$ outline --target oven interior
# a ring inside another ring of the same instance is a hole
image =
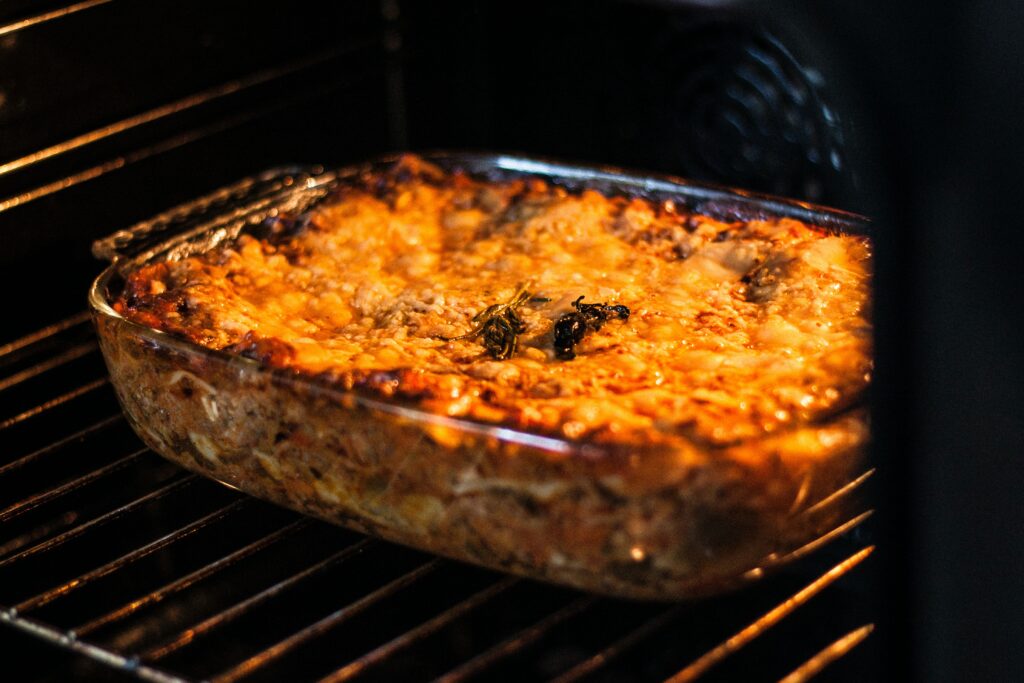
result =
[[[948,289],[969,275],[950,262],[965,238],[953,222],[995,190],[955,182],[985,177],[986,149],[962,155],[959,175],[938,178],[922,171],[949,167],[921,138],[936,131],[938,73],[901,35],[940,41],[954,21],[949,14],[863,6],[605,1],[491,3],[378,0],[289,3],[89,0],[30,3],[17,0],[0,4],[0,291],[6,292],[0,339],[0,641],[25,680],[505,680],[906,680],[910,673],[956,673],[971,661],[945,645],[952,640],[1005,654],[1021,631],[994,619],[966,632],[955,611],[936,610],[909,626],[924,594],[950,596],[957,580],[962,603],[1001,595],[947,548],[941,565],[920,560],[942,546],[942,533],[977,550],[996,532],[1009,556],[1019,557],[1020,530],[985,523],[1010,506],[1013,475],[981,506],[949,507],[963,493],[989,491],[1021,422],[998,408],[1021,391],[984,361],[990,351],[1019,371],[1019,350],[1000,336],[950,335],[932,301],[981,321],[989,308],[966,305]],[[252,173],[286,163],[346,164],[398,149],[508,150],[671,173],[865,212],[878,220],[878,286],[898,293],[877,302],[879,367],[874,402],[877,459],[886,458],[871,486],[877,515],[852,519],[799,562],[741,592],[680,605],[621,602],[500,576],[307,520],[181,471],[143,448],[121,416],[84,310],[85,291],[100,267],[89,255],[91,241]],[[954,389],[927,379],[958,349],[989,372],[989,393],[981,395],[959,374],[953,383],[974,400],[966,410],[938,400]],[[1020,92],[1020,80],[981,80],[953,62],[941,78],[972,84],[977,98]],[[912,269],[903,267],[925,219],[943,241]],[[997,456],[977,473],[944,459],[980,444]],[[979,441],[966,422],[995,407],[999,422]],[[949,279],[923,298],[921,282],[942,266]],[[1007,263],[1001,249],[983,248],[974,255],[990,266]],[[959,38],[967,47],[985,44],[980,29]],[[975,59],[990,67],[1000,53],[978,49]],[[1003,287],[1000,275],[968,292]],[[922,402],[910,400],[924,386],[938,391]],[[1010,615],[1019,597],[994,608]]]

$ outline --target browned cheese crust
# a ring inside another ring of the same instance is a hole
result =
[[[302,487],[293,481],[282,494],[251,487],[266,497],[346,523],[350,516],[363,518],[356,526],[462,558],[607,592],[649,597],[697,594],[778,547],[785,521],[858,473],[868,426],[858,404],[872,371],[869,308],[870,243],[863,237],[839,235],[787,218],[725,222],[643,199],[568,192],[539,180],[484,182],[407,157],[388,173],[364,175],[305,217],[278,216],[261,238],[246,236],[201,255],[143,266],[130,274],[114,309],[126,318],[206,347],[255,359],[265,366],[352,394],[381,398],[434,414],[541,434],[592,447],[600,456],[520,456],[446,426],[394,427],[391,434],[361,433],[360,419],[331,414],[338,400],[324,399],[337,429],[422,459],[391,473],[377,453],[374,476],[431,511],[396,512],[408,528],[390,531],[373,522],[359,474],[344,485],[359,502],[338,501],[337,491],[323,491],[324,456]],[[509,300],[524,285],[531,298],[516,310],[525,326],[513,357],[498,361],[478,339],[445,340],[471,331],[475,313]],[[587,332],[570,361],[556,356],[552,328],[581,295],[585,302],[627,306],[631,315]],[[326,427],[239,438],[237,443],[263,449],[256,464],[280,480],[289,458],[309,458]],[[166,389],[216,388],[230,380],[193,365],[185,382],[171,364],[162,379]],[[204,408],[187,428],[194,444],[223,453],[230,449],[210,445],[241,426],[211,423],[201,435]],[[118,385],[129,413],[182,410],[157,392],[145,399]],[[718,539],[678,539],[679,535],[707,532],[692,519],[711,515]],[[138,383],[147,371],[124,361],[121,380]],[[112,368],[124,351],[111,336],[104,349]],[[475,495],[475,507],[456,525],[457,503]],[[522,493],[515,505],[484,492]],[[519,530],[516,515],[544,518]],[[633,561],[640,564],[618,577],[608,573]],[[711,567],[718,542],[723,546],[721,566]],[[544,488],[569,481],[565,495]],[[477,472],[459,481],[455,474],[475,467]],[[463,549],[484,539],[491,547]],[[253,385],[244,391],[280,391]],[[441,534],[418,541],[415,533]],[[323,513],[334,502],[341,513]]]

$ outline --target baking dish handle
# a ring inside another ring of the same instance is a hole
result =
[[[274,205],[274,200],[284,193],[294,192],[297,186],[316,187],[324,176],[324,169],[319,166],[291,166],[272,169],[218,190],[200,198],[178,206],[131,227],[114,233],[93,243],[92,252],[96,258],[108,261],[116,266],[125,261],[135,261],[167,246],[172,241],[184,240],[194,233],[202,232],[204,226],[213,220],[244,219],[261,210],[265,211]]]

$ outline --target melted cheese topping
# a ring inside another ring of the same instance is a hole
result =
[[[414,398],[430,411],[563,435],[571,439],[656,441],[661,436],[723,445],[820,420],[858,399],[870,374],[869,245],[864,237],[836,236],[789,218],[727,223],[638,199],[608,198],[589,190],[575,196],[539,181],[479,182],[459,174],[446,175],[411,157],[390,174],[365,178],[316,210],[304,228],[282,220],[275,235],[262,240],[247,236],[207,254],[147,266],[132,274],[116,308],[125,316],[216,349],[246,352],[268,364],[325,377],[341,385]],[[509,299],[524,282],[535,299],[517,310],[527,326],[514,358],[494,361],[478,340],[441,341],[470,331],[473,314]],[[555,358],[552,325],[580,295],[588,302],[628,305],[631,317],[586,334],[571,362]]]

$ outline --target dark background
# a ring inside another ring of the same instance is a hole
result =
[[[91,241],[247,174],[286,162],[342,164],[396,149],[445,147],[511,150],[667,172],[808,199],[866,213],[876,220],[878,366],[874,399],[878,462],[879,628],[874,637],[892,680],[1024,680],[1021,641],[1024,453],[1021,255],[1020,187],[1024,142],[1019,122],[1024,99],[1023,8],[1016,2],[862,3],[478,2],[320,2],[259,4],[235,0],[132,3],[116,0],[26,26],[18,24],[64,3],[0,1],[0,290],[7,292],[0,344],[84,308],[84,291],[100,266],[88,256]],[[40,649],[4,632],[4,648],[37,662]]]

